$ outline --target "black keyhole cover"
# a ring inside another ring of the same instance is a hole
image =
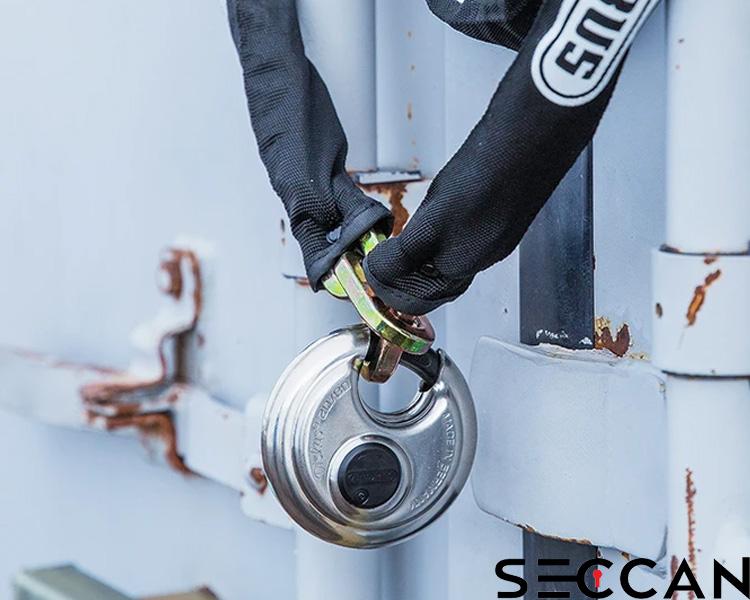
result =
[[[338,473],[338,483],[342,494],[349,503],[359,508],[375,508],[382,505],[392,498],[399,486],[401,478],[401,465],[395,453],[383,444],[371,442],[362,445],[350,451],[343,460]]]

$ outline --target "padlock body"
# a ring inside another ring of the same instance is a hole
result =
[[[439,517],[460,492],[470,472],[476,445],[476,417],[469,389],[460,371],[444,353],[440,353],[440,371],[437,380],[429,389],[417,392],[411,404],[401,412],[392,414],[381,413],[366,405],[360,398],[358,366],[370,343],[369,330],[363,326],[355,326],[334,333],[312,344],[295,359],[279,380],[266,406],[262,438],[264,468],[276,496],[289,515],[306,530],[324,540],[344,546],[363,548],[379,547],[406,539]]]

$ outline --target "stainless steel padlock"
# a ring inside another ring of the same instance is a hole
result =
[[[404,540],[430,524],[446,510],[464,486],[473,463],[477,434],[476,417],[469,387],[457,367],[442,350],[434,384],[417,392],[409,407],[397,413],[381,413],[364,404],[358,393],[359,366],[368,349],[371,333],[364,324],[335,332],[309,346],[293,361],[280,378],[266,406],[263,423],[262,452],[265,471],[276,496],[288,514],[307,531],[328,542],[355,548],[374,548]]]

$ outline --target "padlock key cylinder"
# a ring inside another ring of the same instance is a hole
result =
[[[349,503],[358,508],[376,508],[388,502],[396,493],[399,487],[401,479],[401,466],[398,458],[395,453],[386,446],[379,443],[367,443],[350,451],[343,460],[338,472],[338,484],[342,495]]]

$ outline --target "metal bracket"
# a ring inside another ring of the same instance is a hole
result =
[[[617,549],[657,561],[664,553],[666,514],[666,451],[665,388],[658,372],[645,362],[617,358],[606,351],[572,351],[552,346],[529,347],[509,344],[490,338],[480,339],[472,364],[471,385],[478,411],[479,441],[473,480],[474,496],[482,510],[523,528],[554,538]]]
[[[52,425],[111,432],[137,432],[149,446],[155,442],[162,445],[165,462],[178,472],[204,476],[241,492],[243,512],[252,518],[281,527],[290,527],[291,523],[267,489],[260,459],[260,421],[265,395],[252,399],[244,412],[222,402],[191,381],[190,355],[203,306],[204,291],[202,281],[204,267],[196,250],[184,247],[172,247],[165,252],[160,262],[160,288],[163,293],[163,303],[155,318],[137,328],[133,334],[133,343],[140,352],[126,371],[69,363],[34,353],[12,349],[0,349],[0,376],[4,384],[0,390],[0,406]]]
[[[91,425],[109,431],[134,428],[148,438],[159,437],[165,442],[165,457],[170,466],[181,472],[190,472],[179,453],[172,410],[185,391],[185,335],[194,329],[200,317],[202,302],[202,289],[200,265],[196,252],[182,248],[171,248],[164,253],[160,263],[160,284],[165,304],[153,320],[140,326],[133,334],[133,340],[141,352],[126,372],[115,374],[82,386],[81,395],[87,418]]]

